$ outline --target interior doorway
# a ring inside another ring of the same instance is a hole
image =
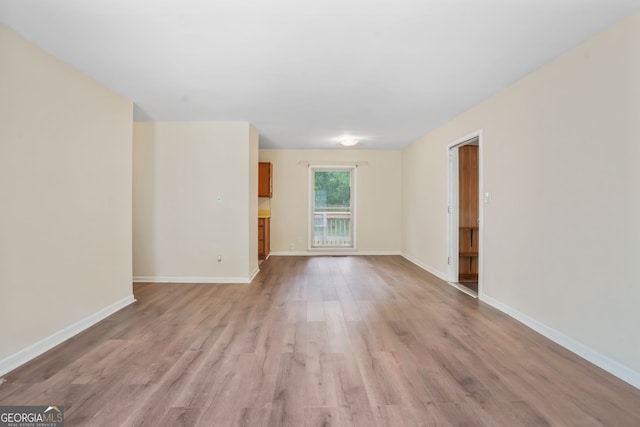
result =
[[[481,212],[481,132],[476,132],[449,145],[448,150],[449,172],[449,236],[448,281],[453,285],[476,298],[481,288],[480,262],[482,253]]]

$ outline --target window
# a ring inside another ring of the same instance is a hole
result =
[[[327,248],[355,248],[355,217],[354,213],[355,199],[355,166],[342,167],[320,166],[310,166],[310,223],[309,227],[310,233],[310,248],[314,249]]]

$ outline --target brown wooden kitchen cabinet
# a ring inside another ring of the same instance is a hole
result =
[[[268,162],[259,162],[259,178],[258,193],[258,197],[263,197],[272,198],[272,186],[273,173],[272,164]]]
[[[269,254],[270,250],[270,218],[258,218],[258,260],[265,260]]]

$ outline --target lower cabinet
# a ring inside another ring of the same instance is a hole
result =
[[[270,218],[258,218],[258,260],[265,260],[269,254],[270,248]]]

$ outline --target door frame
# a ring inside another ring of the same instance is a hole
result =
[[[484,253],[483,246],[484,234],[483,191],[484,187],[483,156],[483,143],[482,128],[457,139],[447,146],[447,154],[448,174],[447,178],[448,198],[447,209],[448,219],[447,224],[448,228],[447,279],[449,284],[472,296],[481,298],[483,294],[483,263]],[[476,139],[478,143],[478,206],[479,217],[478,232],[478,294],[476,295],[469,289],[460,284],[458,276],[459,268],[459,165],[458,147],[473,143]]]
[[[307,229],[307,250],[311,252],[343,252],[348,253],[357,251],[356,240],[356,227],[357,195],[356,190],[357,174],[358,164],[333,165],[329,165],[322,163],[318,164],[308,164],[308,196]],[[313,247],[314,229],[314,220],[313,216],[314,204],[314,170],[322,170],[329,171],[333,170],[340,171],[344,171],[348,170],[350,173],[350,182],[351,221],[351,237],[352,245],[348,247]]]

